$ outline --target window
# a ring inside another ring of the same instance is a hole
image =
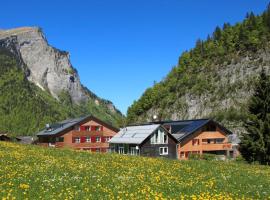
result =
[[[188,158],[190,154],[190,152],[188,151],[186,152],[185,153],[185,158]]]
[[[101,131],[101,127],[99,126],[95,126],[95,131]]]
[[[217,138],[216,141],[216,143],[220,144],[224,142],[224,138]]]
[[[110,139],[110,137],[105,137],[105,142],[108,142]]]
[[[101,142],[101,139],[98,135],[96,138],[96,142]]]
[[[204,144],[210,144],[215,142],[211,139],[203,139],[202,142]]]
[[[152,136],[150,140],[151,144],[167,144],[168,142],[168,136],[163,129],[159,129],[159,130],[155,132]]]
[[[124,154],[124,147],[119,147],[119,151],[118,149],[119,153],[120,154]]]
[[[168,142],[168,138],[167,134],[164,134],[163,138],[164,137],[163,141],[165,141],[163,142],[167,144]]]
[[[160,147],[159,149],[160,155],[168,155],[168,147]]]
[[[85,130],[88,131],[90,131],[90,126],[85,126]]]
[[[192,141],[192,145],[195,146],[199,145],[199,139],[193,139]]]
[[[90,136],[87,136],[86,138],[86,142],[90,143],[91,141],[91,140]]]
[[[185,152],[181,152],[180,154],[180,158],[185,158]]]
[[[75,137],[75,143],[80,143],[80,137]]]
[[[80,126],[79,125],[75,125],[74,128],[74,130],[79,131],[80,131]]]
[[[56,142],[64,142],[64,137],[57,137],[56,140]]]
[[[224,138],[217,138],[215,139],[203,139],[202,142],[204,144],[220,144],[224,143]]]

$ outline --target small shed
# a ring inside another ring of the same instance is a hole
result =
[[[37,139],[35,137],[31,136],[19,136],[17,138],[16,136],[16,140],[20,143],[25,144],[33,144]]]

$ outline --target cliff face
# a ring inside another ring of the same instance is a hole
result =
[[[18,66],[22,69],[24,74],[28,81],[32,83],[58,101],[60,107],[62,106],[64,110],[69,110],[69,117],[75,117],[79,115],[89,114],[90,113],[116,126],[120,125],[123,117],[122,115],[109,100],[102,99],[93,93],[87,88],[82,85],[77,71],[70,62],[69,56],[68,52],[59,50],[49,45],[41,29],[36,27],[23,27],[7,30],[0,30],[0,50],[11,53],[16,60]]]
[[[203,77],[211,87],[206,86],[204,89],[197,92],[194,88],[201,83],[195,81],[194,86],[181,95],[181,91],[176,91],[174,95],[177,97],[169,106],[162,107],[153,105],[151,108],[136,118],[137,121],[151,121],[153,116],[156,115],[163,119],[170,119],[174,120],[185,119],[193,119],[209,117],[217,118],[217,119],[235,132],[239,134],[244,131],[242,126],[238,118],[244,117],[243,115],[246,111],[246,106],[250,96],[253,94],[253,86],[263,67],[266,71],[266,73],[270,74],[270,49],[266,49],[252,56],[241,57],[237,61],[233,61],[229,64],[226,62],[220,65],[212,66],[211,68],[207,67],[200,67],[200,71],[197,71],[196,76]]]
[[[27,75],[29,80],[34,83],[42,89],[47,90],[56,98],[58,98],[58,95],[63,91],[68,91],[73,101],[77,103],[87,100],[89,98],[86,93],[86,92],[82,87],[79,77],[76,71],[72,66],[70,62],[68,52],[61,51],[57,49],[50,46],[42,32],[39,28],[25,27],[27,28],[20,28],[2,31],[0,33],[1,46],[5,46],[17,54],[18,58],[26,65],[28,70]]]

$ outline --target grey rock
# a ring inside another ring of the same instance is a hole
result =
[[[71,64],[69,58],[69,53],[64,51],[59,50],[50,46],[40,28],[32,27],[24,27],[20,28],[3,31],[0,32],[0,40],[6,41],[6,45],[13,48],[13,52],[17,54],[27,67],[29,71],[28,79],[44,90],[48,90],[56,99],[58,96],[62,91],[68,91],[74,103],[79,103],[85,101],[89,98],[87,95],[80,82],[79,76],[76,71]]]
[[[111,112],[121,114],[110,101],[100,98],[81,84],[79,76],[76,69],[72,65],[70,61],[70,56],[68,52],[57,49],[48,44],[47,40],[42,31],[39,27],[23,27],[7,30],[0,30],[0,48],[6,49],[14,54],[20,65],[23,69],[28,80],[32,82],[43,90],[48,91],[51,95],[57,99],[59,99],[59,95],[63,92],[68,92],[74,104],[81,104],[86,102],[90,99],[96,103],[96,106],[105,106]]]

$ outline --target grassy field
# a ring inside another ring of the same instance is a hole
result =
[[[163,159],[154,159],[150,158],[122,156],[113,154],[98,154],[68,150],[48,149],[35,146],[29,146],[10,143],[0,142],[0,197],[3,199],[52,199],[270,199],[270,167],[262,166],[233,163],[202,161],[187,161],[183,162]]]

